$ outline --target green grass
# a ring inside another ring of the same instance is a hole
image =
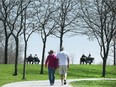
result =
[[[101,78],[102,74],[102,65],[71,65],[71,66],[68,73],[69,74],[68,77],[72,78],[76,78],[74,79],[79,78]],[[116,66],[107,66],[106,71],[106,78],[116,78]]]
[[[70,65],[69,72],[68,70],[68,75],[67,79],[71,79],[86,78],[101,78],[102,72],[102,66],[100,65]],[[0,64],[0,87],[3,85],[7,83],[19,81],[22,81],[22,76],[23,78],[22,72],[23,74],[22,70],[23,72],[23,65],[21,64],[18,65],[18,74],[17,76],[13,76],[14,70],[14,64],[7,64],[9,65]],[[44,80],[48,79],[48,77],[47,68],[44,68],[44,73],[42,74],[40,74],[40,67],[42,66],[38,65],[34,65],[28,64],[30,65],[26,65],[26,80]],[[116,78],[116,66],[107,66],[106,73],[106,78]],[[58,69],[56,72],[56,79],[59,79]]]
[[[79,81],[71,82],[70,84],[74,87],[116,87],[116,81],[112,80],[114,81],[105,80],[107,81],[101,80],[99,81]]]

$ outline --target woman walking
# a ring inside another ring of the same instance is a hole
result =
[[[55,70],[56,70],[58,65],[56,55],[55,57],[54,52],[55,51],[51,50],[47,53],[50,55],[48,55],[46,60],[45,63],[45,67],[48,67],[48,74],[51,87],[53,84],[54,86],[55,78]]]

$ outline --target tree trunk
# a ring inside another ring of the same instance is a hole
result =
[[[41,69],[40,74],[43,74],[44,60],[45,54],[46,42],[46,38],[44,42],[43,40],[43,49],[42,56]]]
[[[60,51],[62,46],[63,48],[63,34],[61,32],[60,43]]]
[[[16,56],[15,61],[15,65],[14,76],[16,76],[18,71],[18,56],[19,50],[18,52],[19,46],[19,42],[18,37],[15,37],[16,47],[16,54],[15,58]]]
[[[114,41],[114,67],[116,64],[116,41]]]
[[[102,77],[105,77],[106,73],[106,59],[104,57],[103,62],[103,67],[102,71],[103,69],[102,73]]]
[[[23,79],[22,77],[23,80],[26,79],[26,58],[27,52],[26,54],[27,50],[27,42],[25,42],[25,46],[24,55],[24,59],[23,72]]]
[[[8,62],[8,37],[6,37],[5,42],[5,49],[4,58],[5,56],[4,64],[7,64]]]

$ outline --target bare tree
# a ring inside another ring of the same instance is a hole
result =
[[[84,27],[83,26],[84,30],[83,29],[84,33],[85,34],[93,38],[97,39],[98,43],[100,47],[100,54],[103,60],[102,76],[105,77],[106,73],[106,65],[109,52],[110,48],[111,42],[113,38],[116,33],[116,16],[113,11],[112,12],[106,4],[104,0],[94,0],[90,1],[90,0],[83,1],[81,0],[81,4],[82,14],[80,14],[82,18],[83,19],[85,24],[83,25]],[[86,30],[85,28],[86,26]]]
[[[47,1],[42,0],[40,1],[37,3],[36,3],[34,8],[35,12],[35,20],[38,25],[38,31],[41,36],[41,37],[43,44],[42,58],[41,65],[41,69],[40,74],[44,74],[43,73],[44,60],[45,54],[46,44],[48,36],[52,35],[52,34],[56,27],[56,25],[52,17],[54,12],[58,9],[55,9],[55,3],[56,5],[55,1],[57,0],[45,0]]]
[[[8,24],[7,26],[8,20],[8,18],[12,8],[14,7],[12,4],[12,2],[4,0],[1,0],[0,5],[1,9],[0,7],[0,21],[2,22],[5,36],[5,48],[4,52],[5,50],[4,55],[5,59],[4,60],[4,64],[7,64],[8,56],[7,58],[8,52],[8,42],[9,38],[11,35],[11,33],[9,29],[8,28]]]
[[[113,50],[114,56],[113,54],[114,60],[114,67],[116,64],[116,37],[114,37],[113,40]]]
[[[3,65],[4,61],[4,53],[5,43],[4,45],[5,41],[4,43],[5,37],[3,27],[2,22],[0,25],[0,63],[2,63]],[[15,55],[14,57],[15,51],[14,48],[15,50],[14,44],[15,46],[13,37],[11,37],[9,38],[8,49],[8,61],[6,61],[10,64],[14,63]]]
[[[54,19],[57,24],[57,26],[59,26],[57,29],[57,31],[55,31],[55,36],[59,38],[60,38],[60,50],[63,45],[63,39],[64,35],[68,34],[66,33],[70,33],[74,30],[75,24],[76,22],[77,24],[77,14],[78,10],[77,12],[78,5],[77,2],[79,1],[77,0],[57,0],[57,2],[56,2],[59,9],[58,10],[54,15]]]
[[[116,0],[105,0],[105,4],[108,6],[110,11],[112,11],[112,14],[113,12],[116,16]],[[114,65],[116,65],[116,34],[113,39],[113,47],[114,59]]]
[[[12,1],[12,7],[11,12],[13,13],[10,13],[9,21],[8,22],[8,26],[11,31],[12,36],[13,35],[16,45],[15,43],[16,47],[14,48],[16,48],[15,52],[16,50],[15,55],[15,64],[14,75],[13,73],[14,76],[17,75],[18,63],[19,49],[19,38],[22,28],[23,19],[23,15],[22,14],[24,10],[29,4],[29,0],[28,1],[28,3],[26,0],[24,1],[25,0],[22,0],[18,1]]]
[[[30,8],[32,10],[30,7],[30,4],[29,6],[29,7],[26,8],[24,12],[24,16],[23,14],[24,18],[23,16],[24,20],[23,25],[23,29],[24,43],[24,59],[23,72],[23,78],[21,79],[26,79],[26,63],[27,53],[27,49],[28,41],[31,36],[37,29],[36,30],[36,25],[34,24],[35,22],[31,20],[35,17],[31,14]],[[32,2],[30,2],[31,5]]]

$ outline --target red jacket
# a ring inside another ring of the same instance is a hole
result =
[[[51,68],[57,68],[58,66],[58,61],[55,55],[54,54],[50,54],[49,56],[48,54],[46,61],[45,62],[45,66],[47,66]]]

